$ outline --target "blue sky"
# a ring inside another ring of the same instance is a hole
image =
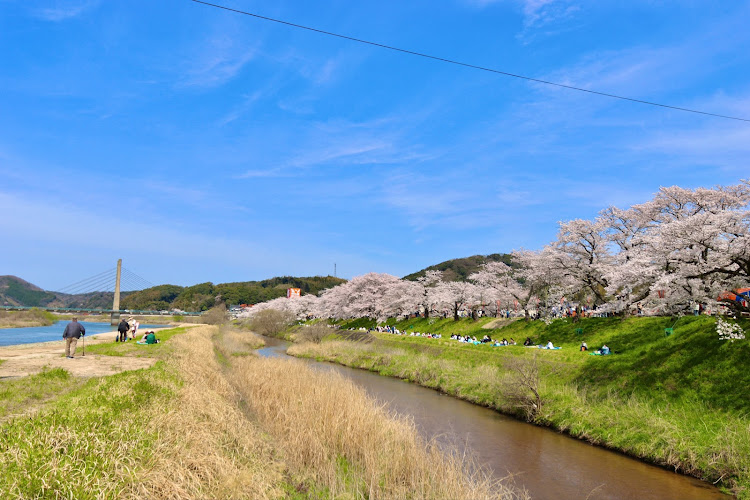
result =
[[[0,0],[0,274],[15,274],[47,289],[57,289],[115,266],[116,261],[154,284],[258,280],[280,275],[329,275],[350,277],[372,271],[403,275],[451,258],[540,247],[555,238],[558,220],[593,217],[608,205],[626,206],[645,201],[662,185],[692,187],[734,183],[749,176],[750,124],[608,99],[424,59],[300,30],[182,0],[70,0],[42,1]],[[750,3],[717,1],[420,0],[306,1],[215,0],[230,7],[429,54],[585,88],[750,119]]]

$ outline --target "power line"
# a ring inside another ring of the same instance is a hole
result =
[[[257,14],[199,0],[189,0],[196,3],[285,25],[351,41],[443,62],[456,65],[543,84],[587,93],[612,98],[686,112],[745,122],[750,122],[750,119],[713,113],[633,98],[597,91],[554,82],[535,78],[450,59],[410,50],[327,31]]]

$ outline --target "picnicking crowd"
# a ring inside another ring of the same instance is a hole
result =
[[[451,334],[450,339],[463,343],[475,345],[486,344],[493,346],[500,346],[517,345],[517,342],[511,337],[510,339],[504,338],[501,340],[493,340],[489,334],[485,334],[481,340],[474,336],[455,334]],[[382,333],[387,333],[399,335],[437,339],[443,338],[441,334],[418,332],[414,331],[410,332],[403,331],[391,325],[378,326],[368,331],[376,331]],[[555,350],[562,348],[554,345],[552,341],[549,341],[545,344],[535,344],[529,336],[522,344],[526,347]],[[610,349],[605,343],[601,348],[591,353],[593,355],[607,355],[611,354]],[[585,341],[581,343],[580,352],[588,351],[588,347]]]
[[[115,339],[115,342],[125,342],[129,340],[135,340],[139,324],[132,316],[128,320],[122,319],[118,326],[118,333]],[[155,344],[159,342],[153,331],[146,331],[140,341],[137,341],[138,344]]]
[[[65,352],[66,358],[70,359],[74,358],[78,341],[81,337],[85,337],[85,328],[83,324],[77,321],[77,317],[72,317],[71,322],[66,325],[62,336],[65,341]],[[129,332],[134,341],[139,324],[138,321],[131,317],[127,322],[124,318],[119,324],[115,342],[123,342],[127,341]],[[146,331],[139,344],[154,344],[159,342],[153,331]]]

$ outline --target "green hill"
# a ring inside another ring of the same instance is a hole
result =
[[[47,292],[38,287],[15,276],[0,276],[0,305],[13,306],[44,307],[54,302],[56,298],[55,293]]]
[[[408,275],[402,278],[413,281],[425,275],[426,271],[433,270],[443,271],[443,279],[446,281],[465,281],[470,275],[479,270],[480,267],[487,262],[503,262],[508,265],[512,265],[511,256],[508,254],[492,254],[488,255],[476,255],[468,257],[449,260],[426,268]]]
[[[178,309],[188,311],[205,311],[220,302],[228,305],[245,304],[253,304],[285,296],[287,288],[300,288],[303,294],[316,294],[322,290],[341,284],[346,280],[329,276],[303,277],[287,277],[273,277],[269,280],[216,284],[209,282],[186,287],[171,285],[161,285],[132,293],[121,302],[123,308],[137,310],[159,310]]]
[[[316,293],[347,281],[330,276],[300,277],[285,276],[260,281],[214,284],[209,282],[186,287],[174,285],[161,285],[134,292],[121,292],[121,308],[135,310],[164,310],[179,309],[187,311],[205,311],[220,302],[228,305],[241,304],[252,304],[285,296],[287,288],[300,288],[303,294]],[[89,309],[107,309],[112,307],[114,296],[113,292],[94,292],[73,295],[47,291],[15,276],[0,276],[0,305],[30,307],[63,307]]]

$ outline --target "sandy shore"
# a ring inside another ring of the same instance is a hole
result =
[[[69,359],[65,357],[65,340],[6,346],[0,347],[0,379],[30,375],[39,372],[44,368],[53,368],[60,367],[65,369],[75,376],[85,377],[109,375],[124,371],[148,367],[153,365],[157,360],[149,358],[125,357],[84,354],[84,338],[78,340],[75,359]],[[84,337],[86,346],[114,341],[118,332],[112,331]],[[138,336],[139,340],[145,330],[141,330]],[[157,332],[166,328],[152,330]]]

